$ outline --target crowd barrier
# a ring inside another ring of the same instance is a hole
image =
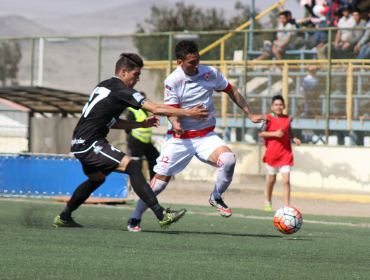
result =
[[[4,195],[47,196],[68,196],[72,195],[77,186],[87,179],[78,160],[71,157],[62,157],[59,155],[44,155],[40,156],[20,155],[2,155],[0,158],[0,194]],[[111,198],[127,198],[128,192],[128,174],[112,173],[107,177],[106,182],[93,193],[90,197]]]

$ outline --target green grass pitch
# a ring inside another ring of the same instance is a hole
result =
[[[359,224],[370,223],[370,218],[356,218],[303,215],[304,222],[301,230],[294,235],[284,236],[275,229],[272,220],[240,217],[243,215],[272,216],[273,212],[243,209],[233,209],[233,213],[240,214],[227,219],[217,216],[207,216],[204,212],[214,213],[215,208],[209,207],[187,205],[188,212],[185,217],[165,231],[159,227],[152,212],[148,212],[144,215],[141,233],[126,232],[126,222],[132,212],[130,209],[83,206],[74,213],[75,220],[83,224],[84,228],[52,228],[53,218],[63,209],[63,205],[10,201],[2,200],[0,204],[0,262],[1,266],[0,279],[370,279],[369,261],[370,237],[369,227],[357,225],[352,226],[314,223],[309,223],[308,220]],[[183,205],[173,205],[172,209],[177,209]],[[133,207],[135,203],[128,203]]]

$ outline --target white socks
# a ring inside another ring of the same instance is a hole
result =
[[[150,185],[152,189],[156,196],[162,192],[166,187],[168,184],[167,182],[159,180],[154,177],[152,180]],[[141,198],[139,200],[136,207],[134,212],[131,216],[131,218],[137,219],[141,220],[143,214],[148,208],[148,207]]]
[[[220,155],[217,161],[217,166],[219,167],[219,171],[217,176],[216,183],[214,190],[212,194],[212,198],[216,199],[221,198],[221,196],[227,189],[231,183],[233,176],[236,162],[234,154],[230,152],[225,152]]]

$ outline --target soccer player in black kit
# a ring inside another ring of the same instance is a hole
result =
[[[144,122],[131,122],[119,118],[123,110],[129,107],[136,109],[143,109],[151,112],[155,115],[161,115],[181,117],[191,117],[197,119],[205,119],[209,116],[208,109],[201,109],[202,103],[189,110],[180,109],[165,105],[155,104],[144,97],[133,88],[138,81],[144,63],[139,55],[132,53],[122,53],[115,66],[115,76],[98,84],[93,91],[89,100],[83,108],[82,115],[74,131],[71,143],[71,151],[82,164],[83,170],[89,179],[77,187],[61,214],[55,217],[53,227],[83,227],[72,219],[71,215],[98,187],[104,183],[106,177],[113,171],[128,174],[133,188],[137,194],[153,211],[159,221],[159,225],[164,229],[181,218],[185,214],[186,209],[175,211],[161,207],[158,203],[156,196],[143,176],[139,163],[108,143],[106,137],[110,129],[132,129],[142,127],[150,127],[159,125],[159,120],[156,116],[148,117]]]

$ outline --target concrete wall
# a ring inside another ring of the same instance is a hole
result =
[[[291,177],[292,185],[303,187],[325,188],[332,189],[338,189],[359,190],[370,191],[370,169],[368,163],[368,159],[370,155],[370,149],[362,147],[320,147],[303,146],[294,148],[294,157],[295,163]]]
[[[336,147],[314,146],[304,145],[306,146],[293,147],[294,161],[293,170],[291,174],[291,182],[292,186],[315,188],[356,190],[370,191],[370,169],[367,164],[367,159],[370,158],[370,149],[361,147]],[[229,146],[236,155],[237,163],[235,171],[234,182],[241,182],[253,181],[258,177],[262,178],[267,173],[262,159],[265,149],[263,145],[253,145],[231,144]],[[176,179],[194,181],[200,180],[207,181],[215,181],[217,175],[218,169],[200,162],[198,159],[193,159],[186,169],[175,177]],[[277,179],[281,181],[281,176],[278,175]]]
[[[298,147],[293,146],[294,162],[294,166],[291,175],[291,185],[301,187],[355,190],[359,190],[370,191],[370,169],[367,164],[367,159],[370,158],[370,149],[362,147],[332,147],[303,145]],[[31,122],[31,152],[40,153],[57,153],[68,154],[70,149],[70,144],[73,130],[78,120],[73,118],[54,118],[42,119],[32,118]],[[263,145],[230,144],[229,145],[236,156],[237,162],[234,178],[234,183],[240,183],[260,180],[264,180],[266,176],[266,169],[262,161],[265,150]],[[198,181],[215,181],[217,175],[218,169],[212,166],[205,164],[194,158],[185,170],[175,176],[175,180]],[[126,137],[125,132],[112,129],[108,136],[108,141],[126,153],[125,140]],[[161,139],[163,138],[164,130],[162,128]],[[159,141],[157,147],[163,142]],[[280,175],[277,180],[281,180]]]
[[[77,118],[61,118],[57,117],[55,118],[31,118],[31,125],[30,135],[31,141],[31,152],[36,153],[45,153],[70,154],[70,147],[73,131],[79,119]],[[125,152],[125,146],[124,144],[126,137],[125,131],[112,129],[111,130],[108,136],[108,141],[119,149]]]
[[[233,181],[238,183],[243,182],[253,180],[259,177],[265,177],[265,167],[261,160],[265,151],[265,147],[261,145],[230,144],[229,142],[229,146],[235,155],[237,162],[235,169],[234,177]],[[176,175],[176,179],[180,180],[199,181],[215,181],[218,171],[218,169],[212,166],[205,164],[198,160],[199,159],[194,158],[190,163],[186,169],[180,173]]]

